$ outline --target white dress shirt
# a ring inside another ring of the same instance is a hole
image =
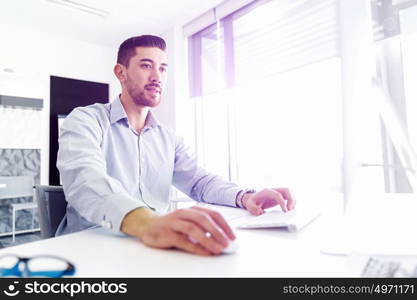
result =
[[[236,206],[235,202],[236,196],[241,189],[236,185],[206,171],[198,166],[196,158],[188,149],[180,138],[176,137],[172,130],[164,126],[149,112],[144,128],[139,135],[130,125],[125,112],[118,96],[112,103],[104,104],[97,103],[89,106],[76,108],[67,116],[61,127],[57,164],[68,204],[66,215],[58,228],[57,235],[78,231],[97,225],[101,225],[119,232],[123,217],[129,212],[140,207],[147,207],[161,214],[167,213],[170,205],[169,198],[171,184],[195,200],[219,205]]]

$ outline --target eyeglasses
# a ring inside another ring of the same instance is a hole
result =
[[[14,255],[5,255],[0,257],[0,277],[5,277],[9,276],[14,277],[49,277],[56,278],[64,276],[72,276],[75,272],[75,266],[67,260],[57,256],[45,255],[30,257],[21,257]]]

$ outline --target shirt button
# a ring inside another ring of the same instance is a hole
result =
[[[103,227],[108,229],[112,229],[112,223],[110,221],[106,221],[105,220],[101,221],[102,228]]]

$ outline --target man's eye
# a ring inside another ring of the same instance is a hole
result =
[[[150,69],[152,66],[149,64],[142,64],[142,67],[148,69]]]
[[[160,68],[160,72],[164,73],[168,70],[166,68]]]

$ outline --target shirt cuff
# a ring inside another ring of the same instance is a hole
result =
[[[222,203],[215,203],[217,204],[229,206],[233,207],[237,207],[236,204],[236,198],[239,192],[243,190],[243,189],[238,187],[234,187],[229,189],[224,193],[223,197],[223,201],[220,202]]]
[[[100,225],[115,232],[120,232],[122,222],[125,216],[131,211],[138,208],[143,207],[148,207],[143,203],[126,195],[122,194],[112,195],[106,202],[106,210],[102,218]]]

